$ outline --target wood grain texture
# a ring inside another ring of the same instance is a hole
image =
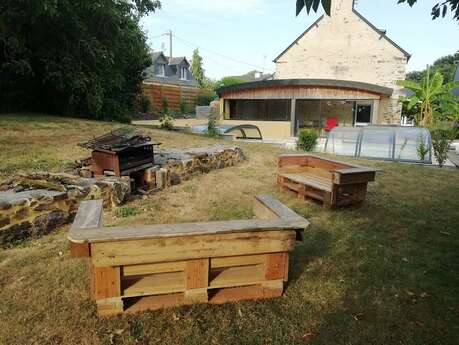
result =
[[[144,264],[205,258],[258,254],[290,251],[294,249],[296,232],[292,230],[283,230],[281,231],[258,231],[242,233],[235,233],[212,235],[205,235],[189,237],[178,237],[99,243],[92,243],[92,261],[95,266],[102,267],[111,266]]]
[[[186,290],[194,289],[198,289],[207,288],[209,281],[209,259],[201,259],[197,260],[191,260],[187,261],[185,266],[186,282]]]
[[[294,230],[303,231],[309,224],[303,217],[291,217],[271,220],[258,219],[215,222],[172,224],[154,225],[144,226],[136,225],[94,229],[75,229],[69,233],[69,240],[73,242],[88,242],[92,243],[151,239],[162,239],[176,237],[194,237],[200,235],[216,235],[236,233],[271,231]]]
[[[120,267],[92,267],[92,277],[93,281],[92,284],[94,297],[96,300],[122,296],[121,295],[121,284]]]
[[[184,261],[179,261],[175,262],[171,262],[151,264],[137,265],[133,265],[123,266],[122,269],[123,276],[143,275],[159,273],[177,272],[184,271],[186,262]]]
[[[265,280],[283,280],[285,276],[286,263],[287,261],[287,269],[288,267],[288,253],[276,253],[267,255],[265,270]]]

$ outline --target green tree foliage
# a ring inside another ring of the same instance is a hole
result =
[[[432,14],[433,20],[441,16],[445,17],[449,9],[453,14],[455,19],[459,21],[459,0],[442,0],[436,2],[432,9]],[[296,11],[297,17],[305,7],[308,15],[312,9],[316,13],[321,5],[327,14],[330,15],[331,9],[331,2],[334,0],[296,0]],[[416,4],[419,0],[398,0],[398,3],[408,3],[411,7]]]
[[[160,2],[155,0],[95,0],[89,1],[59,0],[1,0],[0,6],[0,106],[5,110],[18,110],[43,111],[61,114],[83,114],[96,118],[119,118],[133,107],[141,86],[143,70],[151,64],[146,38],[138,25],[141,17],[160,8]]]
[[[413,95],[409,97],[403,97],[401,102],[406,102],[408,110],[418,107],[419,111],[415,119],[418,125],[429,126],[433,124],[435,120],[457,120],[459,115],[457,112],[458,108],[457,98],[452,94],[452,90],[459,86],[459,82],[454,82],[444,83],[444,79],[441,73],[437,72],[432,75],[429,70],[420,83],[415,82],[410,80],[398,81],[397,84],[406,88],[412,91]]]
[[[243,78],[237,77],[225,77],[216,83],[215,88],[216,89],[235,85],[245,83],[245,81]]]
[[[454,81],[455,72],[456,70],[456,66],[455,61],[459,61],[459,51],[454,54],[442,57],[436,60],[429,68],[432,74],[438,72],[442,74],[444,78],[444,82],[450,82]],[[425,77],[427,73],[427,69],[420,71],[414,71],[407,74],[407,79],[414,81],[419,83]]]
[[[191,71],[194,77],[198,83],[200,87],[204,87],[205,78],[203,66],[203,60],[201,56],[199,54],[199,50],[195,49],[193,53],[192,61],[191,66]]]

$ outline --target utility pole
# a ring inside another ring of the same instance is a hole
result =
[[[170,59],[172,59],[173,55],[173,37],[172,30],[168,30],[170,31],[166,34],[169,35],[170,43],[170,49],[169,51],[170,55]]]

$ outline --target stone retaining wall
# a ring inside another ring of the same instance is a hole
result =
[[[243,152],[239,147],[235,147],[222,145],[214,145],[206,147],[201,147],[185,149],[175,149],[161,150],[155,154],[155,163],[161,166],[162,169],[166,169],[169,176],[170,181],[164,181],[162,185],[174,185],[179,184],[185,180],[189,180],[193,175],[207,173],[212,170],[221,169],[235,165],[245,159]]]
[[[0,247],[26,238],[39,236],[47,233],[71,221],[77,210],[79,204],[82,200],[103,199],[106,207],[119,206],[130,192],[129,180],[105,177],[88,179],[66,174],[35,173],[26,175],[20,175],[0,183]]]
[[[131,182],[129,177],[118,178],[101,176],[94,178],[87,178],[68,174],[35,173],[19,175],[0,183],[0,248],[30,237],[35,237],[46,234],[59,227],[70,222],[73,218],[81,201],[95,199],[103,199],[105,208],[115,207],[122,204],[130,193]],[[145,171],[144,181],[148,186],[150,191],[165,189],[172,185],[179,184],[197,174],[207,173],[212,170],[232,166],[245,159],[241,148],[219,145],[186,149],[176,149],[162,150],[155,154],[155,161],[158,165]]]

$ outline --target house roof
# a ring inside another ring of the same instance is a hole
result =
[[[379,29],[375,26],[368,20],[356,10],[353,7],[353,12],[363,21],[379,34],[384,38],[396,48],[402,52],[407,58],[408,61],[411,57],[411,55],[405,50],[398,45],[386,35],[386,30]],[[311,30],[315,27],[317,27],[320,21],[322,21],[325,15],[322,15],[310,26],[291,44],[280,54],[272,61],[276,63],[288,50],[289,50]]]
[[[220,88],[216,91],[220,97],[224,94],[232,92],[250,90],[264,88],[269,88],[287,86],[319,87],[343,88],[350,89],[356,89],[387,96],[392,95],[393,89],[373,84],[351,81],[327,79],[279,79],[275,80],[268,80],[253,82],[239,84]]]
[[[151,56],[153,63],[161,56],[165,59],[167,60],[168,59],[164,56],[163,52],[155,52],[151,53]]]
[[[185,61],[185,63],[189,65],[188,61],[187,61],[186,57],[173,57],[169,59],[169,65],[178,65]]]

